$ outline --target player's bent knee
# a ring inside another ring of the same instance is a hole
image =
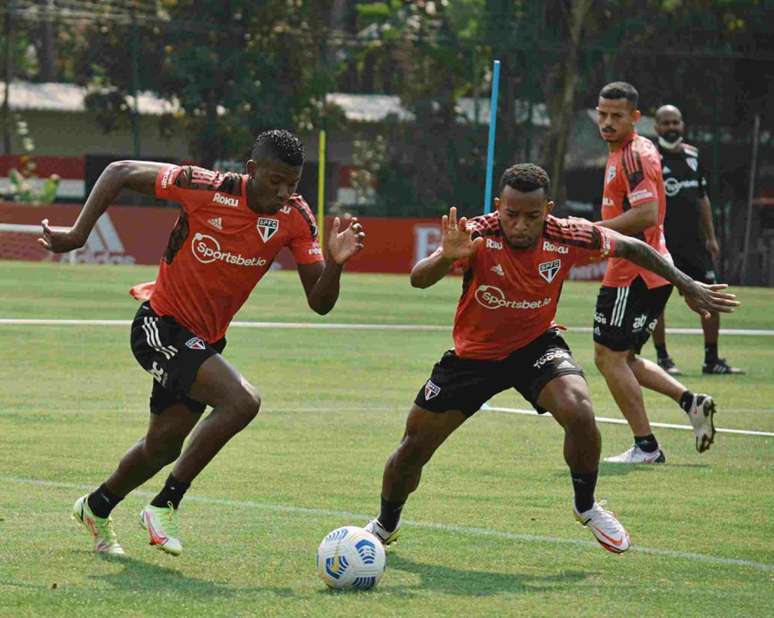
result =
[[[248,424],[256,417],[260,410],[261,404],[261,399],[259,394],[256,389],[247,383],[243,383],[242,386],[232,400],[233,412],[239,425],[243,428]]]

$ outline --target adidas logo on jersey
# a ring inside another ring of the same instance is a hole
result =
[[[499,264],[494,265],[490,270],[501,276],[505,276],[503,267]]]
[[[239,206],[239,202],[238,198],[234,197],[229,197],[222,194],[216,192],[213,197],[213,203],[235,208]]]
[[[222,223],[222,218],[220,217],[215,217],[208,220],[208,224],[217,229],[222,231],[223,228]]]

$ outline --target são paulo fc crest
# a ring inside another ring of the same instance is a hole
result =
[[[616,175],[617,169],[615,165],[612,165],[608,168],[606,180],[606,184],[608,184],[614,179]]]
[[[201,338],[197,337],[193,337],[186,342],[186,346],[193,350],[204,350],[206,347],[204,342]]]
[[[687,157],[686,160],[687,165],[692,169],[692,171],[696,172],[698,168],[698,161],[696,158],[692,157]]]
[[[548,283],[552,282],[560,270],[561,268],[561,259],[556,259],[549,262],[540,263],[538,269],[540,274]]]
[[[276,219],[262,217],[258,219],[257,226],[257,230],[264,243],[268,242],[271,237],[278,231],[279,225],[279,221]]]
[[[430,380],[428,380],[425,385],[424,392],[425,400],[429,400],[435,397],[440,393],[441,389],[440,387],[436,385]]]

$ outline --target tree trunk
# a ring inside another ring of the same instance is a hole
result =
[[[546,157],[553,186],[553,198],[561,208],[566,200],[566,189],[564,181],[564,166],[568,140],[573,124],[573,117],[575,110],[575,94],[579,75],[578,54],[584,23],[594,0],[577,0],[572,2],[568,20],[568,28],[570,44],[566,58],[562,59],[563,65],[560,71],[560,84],[556,92],[549,91],[549,99],[548,106],[551,123],[548,139]]]
[[[46,19],[41,23],[40,38],[40,64],[39,77],[42,82],[50,82],[57,81],[56,59],[55,36],[54,25],[52,19]],[[48,0],[48,9],[53,12],[55,8],[54,4],[54,0]]]

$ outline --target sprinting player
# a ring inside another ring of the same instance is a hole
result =
[[[244,174],[214,172],[197,167],[133,161],[114,162],[101,174],[72,229],[54,229],[44,219],[42,245],[56,254],[82,247],[99,217],[123,187],[179,203],[183,210],[170,236],[155,283],[136,286],[132,294],[143,301],[131,326],[131,346],[138,363],[154,377],[148,432],[125,455],[112,475],[95,491],[76,500],[72,516],[92,533],[97,553],[123,554],[109,513],[129,493],[171,462],[176,463],[159,494],[142,511],[139,519],[148,532],[151,544],[174,556],[183,552],[177,524],[178,507],[185,491],[221,448],[259,413],[261,401],[258,391],[221,355],[226,344],[225,334],[230,322],[283,247],[291,249],[310,308],[322,315],[330,311],[337,301],[343,265],[364,246],[364,231],[355,218],[343,232],[338,217],[334,220],[328,243],[328,257],[325,261],[317,241],[316,223],[304,199],[295,192],[302,173],[303,145],[295,135],[285,130],[270,130],[257,136]],[[182,445],[208,404],[214,410],[198,425],[181,455]]]
[[[717,291],[723,286],[702,286],[683,274],[646,244],[577,218],[559,219],[549,214],[554,205],[549,199],[549,177],[543,169],[530,163],[511,166],[502,176],[495,213],[457,222],[455,207],[442,217],[442,244],[436,252],[413,266],[411,284],[424,289],[444,278],[456,262],[462,262],[464,277],[453,328],[454,350],[446,351],[419,392],[409,413],[403,438],[384,466],[380,515],[366,526],[387,545],[398,537],[400,514],[409,495],[417,489],[423,467],[449,435],[497,393],[514,387],[540,412],[549,411],[564,430],[564,454],[575,492],[573,508],[577,520],[589,528],[602,547],[619,554],[630,546],[629,535],[613,513],[603,508],[594,498],[601,443],[584,374],[555,327],[554,319],[562,286],[575,262],[612,255],[633,261],[668,278],[683,291],[686,302],[696,311],[730,311],[736,303],[731,295]]]
[[[595,361],[634,436],[634,445],[622,454],[606,458],[605,462],[630,464],[647,463],[665,463],[666,457],[654,435],[644,406],[642,387],[657,391],[673,399],[688,416],[695,431],[697,452],[705,452],[713,442],[715,403],[709,395],[693,393],[655,363],[639,356],[640,350],[649,337],[672,292],[670,281],[659,272],[653,272],[635,263],[613,257],[609,262],[598,296],[594,321]],[[641,115],[638,109],[638,93],[632,85],[624,82],[612,82],[600,91],[597,109],[597,121],[602,139],[607,142],[609,150],[604,182],[601,225],[622,234],[640,238],[666,259],[671,261],[664,239],[663,224],[666,209],[665,192],[658,152],[651,141],[638,135],[634,127]]]
[[[658,135],[658,151],[661,156],[663,177],[667,204],[664,225],[666,244],[676,266],[695,280],[711,284],[717,281],[713,262],[719,257],[720,250],[715,234],[711,207],[707,191],[707,183],[697,147],[683,143],[684,125],[680,110],[672,105],[664,105],[658,109],[655,115],[655,128]],[[718,356],[718,346],[720,315],[712,312],[710,317],[701,319],[704,338],[705,355],[702,374],[742,374],[743,370],[730,366],[725,359]],[[680,371],[668,353],[666,343],[664,314],[661,315],[653,333],[653,340],[657,354],[657,363],[670,375],[681,375]]]

